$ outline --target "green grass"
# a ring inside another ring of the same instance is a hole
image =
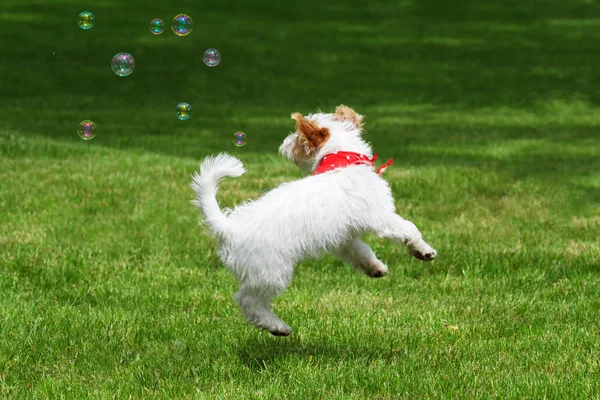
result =
[[[294,6],[276,0],[250,3],[180,1],[177,6],[138,1],[50,2],[5,0],[0,15],[2,30],[0,74],[0,398],[124,398],[291,399],[502,398],[594,398],[600,395],[600,78],[600,4],[592,1],[544,2],[435,0],[356,3],[308,1]],[[293,127],[290,113],[329,110],[343,102],[366,115],[367,136],[382,159],[395,159],[385,175],[392,186],[400,215],[414,222],[440,254],[433,263],[420,263],[392,244],[370,237],[366,240],[391,268],[388,277],[371,280],[328,256],[298,265],[291,288],[273,304],[276,312],[296,330],[289,338],[275,338],[244,323],[232,299],[237,283],[219,264],[214,242],[198,224],[198,214],[191,204],[190,176],[205,155],[228,150],[246,163],[247,175],[221,183],[220,203],[230,207],[301,174],[276,154],[278,145]],[[157,16],[167,21],[182,11],[194,17],[195,28],[189,37],[152,36],[146,25]],[[118,79],[110,70],[110,58],[119,51],[131,52],[138,63],[132,76]],[[75,127],[86,118],[98,123],[98,137],[86,143],[77,137]],[[224,59],[216,69],[203,66],[201,53],[210,46],[220,49]],[[97,25],[89,31],[78,30],[74,17],[86,8],[95,13]],[[175,119],[175,106],[183,100],[193,105],[192,118],[184,123]],[[249,144],[237,149],[230,141],[235,130],[245,130]]]

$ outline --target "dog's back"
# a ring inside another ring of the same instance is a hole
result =
[[[273,262],[273,256],[280,262],[295,264],[306,257],[315,257],[324,251],[334,251],[351,238],[364,232],[374,224],[378,224],[377,220],[394,211],[394,206],[389,185],[366,166],[356,166],[301,179],[280,185],[257,200],[243,204],[235,208],[227,217],[232,228],[224,238],[221,250],[225,264],[247,264],[250,252],[257,263]]]

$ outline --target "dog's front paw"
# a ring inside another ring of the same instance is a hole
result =
[[[438,252],[430,246],[430,245],[423,241],[422,241],[416,245],[410,247],[410,254],[416,258],[423,261],[430,261],[436,258]]]
[[[387,265],[386,265],[382,262],[379,260],[375,260],[370,263],[370,264],[367,270],[367,275],[373,278],[379,278],[384,276],[387,275],[389,271]]]
[[[422,253],[418,251],[412,251],[412,253],[411,254],[418,259],[424,261],[430,261],[434,259],[437,255],[437,252],[434,250],[433,252],[423,253]]]

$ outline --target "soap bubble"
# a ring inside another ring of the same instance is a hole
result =
[[[216,66],[220,63],[221,59],[221,55],[219,51],[213,48],[210,48],[205,51],[203,55],[203,61],[206,65],[210,67],[214,67]]]
[[[93,139],[96,135],[96,125],[93,121],[89,120],[83,120],[79,125],[78,130],[78,134],[81,138],[85,140],[89,140]]]
[[[185,102],[179,103],[176,108],[176,114],[178,119],[183,120],[181,121],[188,120],[191,116],[191,107],[188,103]]]
[[[159,35],[163,33],[164,31],[165,26],[164,22],[160,19],[153,19],[150,23],[149,28],[151,33],[155,35]]]
[[[233,137],[233,144],[238,147],[244,146],[246,143],[246,134],[243,132],[239,131],[235,133]]]
[[[111,67],[114,73],[120,77],[124,77],[128,76],[132,74],[135,68],[135,60],[130,54],[125,52],[122,52],[117,54],[112,58]]]
[[[192,18],[185,14],[179,14],[173,18],[171,25],[173,31],[176,35],[181,36],[186,36],[191,32],[193,27],[193,23]]]
[[[82,29],[87,30],[93,27],[95,23],[95,19],[94,15],[90,12],[88,11],[84,11],[79,14],[77,23],[80,28]]]

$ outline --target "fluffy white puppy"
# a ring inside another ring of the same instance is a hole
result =
[[[191,185],[197,196],[192,203],[204,211],[204,221],[219,239],[219,255],[226,267],[234,274],[241,286],[234,298],[249,322],[278,336],[288,336],[293,330],[270,310],[271,299],[283,293],[290,283],[295,265],[305,258],[318,256],[328,251],[370,277],[382,277],[389,269],[359,237],[365,233],[371,232],[407,247],[412,255],[424,261],[432,260],[438,253],[422,239],[422,235],[415,225],[397,215],[389,184],[380,176],[391,161],[375,171],[372,148],[362,139],[362,117],[346,106],[339,106],[333,114],[316,113],[305,117],[298,113],[291,114],[296,123],[296,132],[289,135],[280,147],[280,152],[303,170],[312,174],[302,179],[282,184],[257,200],[245,203],[232,210],[221,210],[216,198],[218,183],[223,177],[240,177],[245,171],[241,161],[225,153],[209,157],[202,162],[199,173],[195,173]]]

